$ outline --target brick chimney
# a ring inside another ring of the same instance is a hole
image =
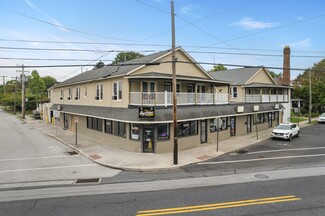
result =
[[[290,74],[290,48],[289,46],[285,46],[283,52],[283,57],[284,55],[283,62],[283,85],[287,85],[289,86],[291,85]]]

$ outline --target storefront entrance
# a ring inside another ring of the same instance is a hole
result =
[[[64,125],[64,129],[69,129],[69,125],[68,114],[64,113],[63,116]]]
[[[148,153],[153,153],[154,151],[154,126],[152,125],[144,125],[143,128],[143,152]]]
[[[272,113],[270,113],[272,112],[268,113],[268,118],[269,128],[273,127],[272,126],[273,116],[272,118]]]
[[[207,143],[207,120],[201,120],[200,123],[200,136],[201,144],[206,143]]]
[[[236,121],[235,117],[230,117],[230,136],[236,136]]]

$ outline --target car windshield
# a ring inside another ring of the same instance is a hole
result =
[[[288,130],[290,130],[290,125],[281,125],[277,126],[277,129]]]
[[[321,117],[325,117],[325,113],[323,113],[319,116]]]

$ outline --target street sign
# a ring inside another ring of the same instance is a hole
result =
[[[74,122],[77,123],[78,123],[78,117],[76,115],[74,118]]]

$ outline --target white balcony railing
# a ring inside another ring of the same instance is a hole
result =
[[[179,105],[208,104],[227,104],[228,102],[228,94],[224,94],[202,93],[176,93],[177,100],[177,104]],[[172,105],[172,93],[170,92],[156,92],[146,93],[148,92],[143,93],[139,92],[130,92],[130,105],[149,105],[164,106],[168,106]]]

